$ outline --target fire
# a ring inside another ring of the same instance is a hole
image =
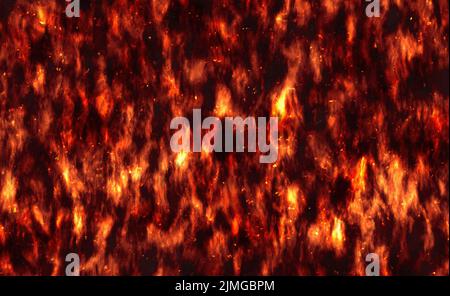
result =
[[[377,253],[380,259],[382,275],[449,275],[449,171],[448,0],[382,1],[381,18],[366,18],[363,1],[327,0],[258,1],[120,0],[84,2],[80,18],[65,18],[65,1],[0,1],[0,275],[62,275],[67,252],[80,254],[82,275],[190,275],[195,274],[220,275],[365,275],[366,254]],[[193,110],[201,109],[201,117],[278,117],[277,162],[265,164],[258,161],[264,152],[220,152],[203,147],[200,154],[186,151],[172,152],[170,121],[176,117],[189,118],[190,128],[184,131],[190,140],[199,127],[193,123]]]
[[[176,161],[177,166],[182,167],[183,167],[187,158],[188,154],[189,153],[185,151],[181,151],[177,154],[176,158],[175,163]]]
[[[334,219],[334,223],[333,228],[331,235],[332,241],[336,248],[336,249],[340,250],[343,248],[345,239],[345,233],[344,235],[345,228],[344,224],[342,221],[335,217]]]
[[[78,238],[79,237],[80,237],[82,233],[83,229],[83,225],[84,223],[83,221],[84,217],[83,208],[79,205],[75,207],[75,210],[73,215],[73,219],[74,231]]]
[[[0,224],[0,243],[4,244],[6,240],[5,226],[4,228],[4,226]]]
[[[219,86],[217,91],[216,100],[215,114],[219,117],[224,117],[224,116],[232,114],[231,99],[231,95],[228,89],[224,86]]]
[[[17,190],[17,183],[15,179],[12,175],[11,172],[7,172],[4,177],[3,186],[1,192],[1,203],[3,211],[14,213],[17,211],[17,205],[15,201],[16,194]]]
[[[40,25],[45,26],[46,24],[46,16],[43,8],[42,7],[38,7],[37,10],[37,15],[39,22]]]

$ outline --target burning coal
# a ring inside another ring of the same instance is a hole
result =
[[[380,17],[366,17],[365,1],[323,0],[250,1],[128,0],[94,1],[81,0],[80,17],[67,18],[64,0],[0,0],[0,275],[64,275],[66,254],[79,254],[81,274],[88,275],[223,275],[365,275],[367,253],[379,255],[381,275],[449,275],[449,173],[448,0],[381,1]],[[277,160],[270,164],[259,164],[260,154],[212,151],[172,153],[170,122],[175,117],[192,118],[193,109],[202,109],[202,116],[221,119],[243,115],[278,119]]]

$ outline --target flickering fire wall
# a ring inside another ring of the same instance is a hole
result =
[[[64,275],[66,253],[78,253],[82,275],[364,275],[367,253],[379,254],[381,275],[449,275],[449,111],[448,0],[381,0],[381,17],[366,17],[365,1],[323,0],[250,1],[128,0],[93,1],[81,0],[80,18],[67,18],[63,0],[0,0],[0,275]],[[179,116],[192,118],[192,109],[200,109],[205,117],[249,116],[278,117],[278,159],[272,164],[259,163],[259,153],[185,152],[174,153],[170,148],[170,119]]]

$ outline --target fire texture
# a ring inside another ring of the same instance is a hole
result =
[[[364,1],[333,0],[239,1],[139,0],[81,1],[80,18],[68,18],[65,13],[67,2],[60,0],[0,0],[0,275],[64,275],[66,253],[78,253],[83,275],[365,275],[367,253],[379,254],[381,275],[449,275],[449,111],[448,0],[381,0],[381,17],[366,17]],[[192,110],[198,108],[205,117],[250,116],[279,117],[278,158],[274,164],[260,164],[259,153],[172,152],[170,148],[170,120],[180,115],[192,119]]]

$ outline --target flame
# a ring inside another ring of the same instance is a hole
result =
[[[14,213],[17,211],[17,205],[15,201],[16,194],[17,190],[17,183],[15,179],[12,175],[11,172],[7,172],[4,177],[3,186],[1,191],[2,203],[1,203],[3,212],[4,211]]]
[[[449,215],[448,0],[382,1],[381,18],[366,18],[364,1],[325,0],[255,1],[148,1],[113,0],[83,5],[80,18],[65,18],[65,1],[0,1],[0,275],[64,275],[66,253],[73,252],[80,254],[82,274],[89,275],[221,275],[365,275],[366,254],[379,254],[382,275],[449,275]],[[201,109],[202,117],[275,116],[279,119],[278,160],[270,165],[258,163],[260,153],[174,152],[170,150],[170,120],[178,115],[191,119],[193,109]]]
[[[186,164],[185,162],[187,158],[188,154],[186,151],[181,151],[177,154],[176,158],[176,162],[177,166],[182,167]]]

